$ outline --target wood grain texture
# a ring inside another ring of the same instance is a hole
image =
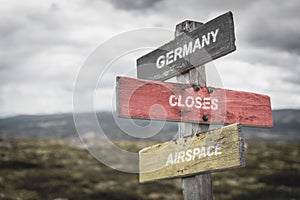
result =
[[[199,91],[195,90],[196,85],[186,84],[178,84],[136,79],[124,77],[117,77],[117,111],[120,117],[163,120],[189,122],[195,122],[204,124],[221,123],[229,124],[236,123],[240,123],[247,126],[262,127],[273,127],[272,113],[269,96],[254,93],[244,92],[215,88],[211,88],[212,93],[209,93],[209,87],[200,87]],[[217,108],[213,106],[213,99],[217,99],[218,103]],[[196,103],[197,97],[202,99],[202,105]],[[170,98],[173,94],[172,104],[176,104],[174,107],[170,103]],[[207,115],[207,121],[204,120],[204,115]],[[194,105],[190,107],[193,102],[194,100]]]
[[[194,176],[186,177],[182,177],[182,183],[183,195],[185,200],[213,200],[213,194],[211,174],[209,173],[202,174],[198,174]],[[200,66],[196,69],[194,68],[187,73],[177,76],[177,82],[187,84],[194,84],[205,87],[206,85],[206,77],[205,66]],[[179,122],[178,125],[178,137],[181,138],[191,136],[195,133],[200,132],[206,132],[210,126],[206,124],[192,123]],[[178,29],[176,26],[176,33]]]
[[[213,200],[213,194],[211,174],[209,173],[204,174],[199,174],[194,176],[186,177],[182,177],[182,183],[183,195],[185,200]],[[186,73],[178,75],[177,78],[177,83],[193,84],[205,87],[206,85],[206,78],[205,65],[200,65],[202,66],[197,66],[197,70],[195,67]],[[195,135],[194,133],[207,131],[210,125],[195,123],[190,123],[178,122],[178,138],[182,138]],[[176,25],[175,32],[175,37],[185,34],[194,30],[198,28],[204,24],[200,22],[186,20],[183,22]]]
[[[153,51],[141,57],[137,61],[137,72],[138,78],[153,80],[164,80],[168,79],[185,72],[193,68],[204,64],[212,60],[216,59],[236,50],[235,41],[234,26],[232,14],[230,11],[204,24],[198,28],[192,31],[186,31],[186,34],[180,34],[173,40]],[[192,52],[192,53],[181,58],[176,59],[172,58],[174,61],[167,64],[161,68],[157,68],[156,63],[158,58],[163,55],[178,48],[190,43],[190,42],[194,43],[197,38],[201,37],[208,34],[212,31],[216,31],[214,30],[218,29],[218,33],[216,37],[216,41],[212,42],[208,45],[203,45],[202,48]]]
[[[241,131],[241,126],[238,124],[233,124],[222,128],[203,133],[169,142],[158,144],[143,149],[139,151],[140,163],[140,182],[147,182],[157,180],[168,179],[178,177],[184,177],[206,172],[212,172],[230,169],[245,166],[244,153],[244,140]],[[190,158],[188,152],[192,152]],[[184,155],[184,157],[178,157],[178,155]],[[173,160],[169,159],[173,156]],[[201,153],[198,153],[200,148]]]

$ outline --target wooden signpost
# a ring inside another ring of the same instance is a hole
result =
[[[213,198],[210,172],[212,172],[245,166],[244,155],[244,145],[240,125],[259,127],[273,127],[270,98],[266,95],[206,87],[205,63],[225,55],[236,50],[232,12],[228,12],[204,24],[192,21],[186,21],[176,25],[175,39],[137,60],[137,69],[138,79],[123,77],[117,77],[117,111],[120,117],[131,118],[178,121],[178,140],[164,143],[145,148],[139,152],[140,160],[140,182],[145,182],[178,177],[182,177],[182,186],[185,200],[209,200]],[[233,124],[216,130],[208,131],[209,123]],[[169,78],[177,76],[177,83],[158,82]]]
[[[235,39],[232,13],[228,12],[202,25],[192,31],[177,37],[173,40],[137,60],[137,72],[138,78],[154,80],[165,80],[188,71],[196,66],[202,65],[210,61],[225,55],[235,50]]]
[[[117,90],[118,112],[119,116],[123,117],[145,119],[156,119],[161,120],[204,123],[204,124],[219,123],[231,124],[232,123],[240,123],[244,125],[258,127],[271,127],[273,124],[272,117],[272,113],[270,105],[270,98],[266,95],[215,88],[201,87],[197,85],[185,84],[178,84],[155,81],[136,79],[124,77],[117,77]]]
[[[146,182],[171,178],[189,176],[200,173],[207,172],[212,172],[240,167],[245,166],[244,153],[244,143],[241,131],[241,126],[237,124],[233,124],[225,127],[188,137],[179,139],[145,148],[139,151],[140,163],[140,182]]]

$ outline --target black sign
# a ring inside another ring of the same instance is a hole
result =
[[[165,80],[185,72],[195,67],[200,66],[210,61],[223,56],[235,50],[236,49],[235,42],[234,27],[232,13],[228,12],[202,25],[198,28],[186,34],[181,35],[157,49],[141,57],[137,61],[137,70],[138,78],[154,80]]]

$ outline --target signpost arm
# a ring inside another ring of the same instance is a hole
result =
[[[182,179],[182,184],[184,199],[187,200],[212,200],[213,198],[211,177],[210,173],[206,173],[208,174],[204,174],[183,178]],[[200,67],[194,66],[198,68],[193,69],[186,73],[181,75],[177,75],[177,83],[185,83],[194,84],[202,86],[206,86],[206,81],[205,66],[198,66]],[[191,134],[208,130],[209,125],[201,125],[197,123],[189,123],[180,122],[178,125],[178,134],[179,138],[187,136]],[[184,21],[176,26],[175,37],[177,37],[184,33],[192,31],[203,24],[198,22],[192,21]]]

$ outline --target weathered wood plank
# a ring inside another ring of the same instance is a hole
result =
[[[241,126],[237,124],[222,127],[222,128],[203,133],[169,142],[154,145],[143,149],[139,151],[140,165],[140,182],[146,182],[165,179],[190,176],[195,174],[207,172],[212,172],[230,169],[245,166],[244,151],[244,140],[241,131]]]
[[[204,124],[219,123],[231,124],[234,123],[240,123],[244,125],[258,127],[273,127],[273,122],[269,96],[253,93],[221,89],[217,88],[201,87],[189,84],[178,84],[155,81],[135,79],[124,77],[117,77],[117,103],[118,113],[120,117],[163,120],[189,122],[196,122]]]
[[[137,72],[138,78],[154,80],[165,80],[190,70],[191,69],[199,66],[232,52],[236,49],[235,42],[234,27],[232,13],[228,12],[206,23],[194,30],[180,35],[173,40],[153,51],[141,57],[137,61]]]

